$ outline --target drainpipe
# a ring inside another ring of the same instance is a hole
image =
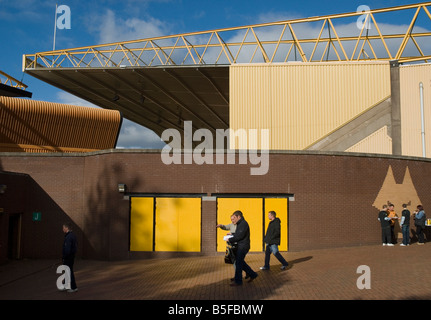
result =
[[[424,114],[424,105],[423,88],[423,84],[424,83],[420,82],[420,98],[421,116],[421,127],[422,145],[422,149],[423,157],[426,157],[425,140],[425,133]]]

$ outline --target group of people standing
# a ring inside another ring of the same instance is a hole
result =
[[[378,218],[381,224],[382,232],[382,242],[383,246],[392,246],[396,243],[395,226],[396,221],[399,220],[399,224],[401,228],[403,238],[400,246],[406,246],[410,245],[410,225],[412,215],[416,229],[416,234],[418,238],[418,245],[424,245],[424,233],[426,222],[426,215],[422,205],[417,205],[416,210],[412,214],[407,208],[407,204],[402,205],[403,210],[402,211],[401,220],[394,211],[394,206],[392,203],[383,206],[379,213]]]
[[[230,280],[232,281],[231,286],[241,286],[243,281],[242,276],[244,271],[249,282],[253,281],[259,275],[245,262],[245,258],[250,249],[250,228],[248,223],[245,219],[242,212],[238,210],[233,213],[231,217],[232,223],[227,225],[218,224],[217,227],[229,231],[232,236],[227,241],[229,245],[234,245],[236,249],[234,266],[235,270],[235,276]],[[282,263],[281,269],[284,270],[288,267],[288,263],[279,252],[278,247],[280,245],[281,229],[280,219],[276,217],[276,214],[273,210],[268,213],[268,219],[270,220],[264,240],[266,247],[264,265],[259,269],[264,270],[269,270],[270,266],[269,265],[271,253]]]

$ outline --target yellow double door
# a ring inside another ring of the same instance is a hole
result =
[[[281,243],[279,247],[279,251],[288,251],[288,198],[219,198],[217,205],[217,220],[219,224],[227,225],[231,223],[230,218],[234,211],[239,210],[243,213],[244,219],[248,222],[250,229],[250,251],[259,252],[264,249],[263,238],[266,232],[269,223],[268,214],[269,211],[274,211],[281,222]],[[228,232],[218,228],[217,235],[217,251],[222,252],[226,250],[226,242],[222,239]]]
[[[201,223],[201,198],[171,197],[131,197],[130,229],[130,251],[162,251],[185,252],[201,252]],[[251,251],[263,251],[263,237],[269,223],[268,212],[272,210],[276,212],[281,221],[281,240],[280,251],[287,251],[288,245],[288,198],[217,198],[217,224],[231,224],[230,217],[234,211],[241,210],[250,227]],[[226,251],[226,243],[223,239],[227,232],[217,228],[217,251],[222,252]]]
[[[131,202],[130,241],[130,251],[167,251],[190,252],[201,252],[201,198],[188,198],[176,197],[172,198],[156,197],[132,197]]]

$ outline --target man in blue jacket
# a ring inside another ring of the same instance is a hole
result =
[[[258,275],[244,260],[246,255],[250,249],[250,228],[241,211],[235,211],[232,217],[232,221],[237,227],[233,237],[228,240],[230,244],[237,243],[237,249],[235,265],[236,265],[234,281],[230,286],[238,286],[242,285],[242,271],[244,270],[246,274],[250,277],[249,282],[254,280]]]
[[[422,205],[417,205],[417,209],[414,213],[415,224],[416,228],[416,232],[418,239],[418,245],[423,245],[424,243],[424,234],[426,218],[425,212]]]
[[[77,251],[77,240],[76,236],[72,231],[71,226],[67,223],[63,223],[63,231],[65,234],[64,243],[63,241],[62,259],[63,265],[68,266],[70,270],[71,284],[71,288],[66,291],[70,292],[74,292],[78,291],[75,279],[73,268],[74,263],[75,255]]]

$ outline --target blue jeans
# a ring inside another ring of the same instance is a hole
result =
[[[410,241],[409,235],[410,237],[410,232],[409,230],[410,226],[408,225],[403,225],[402,228],[403,241],[401,242],[405,245],[408,245]]]
[[[270,257],[271,253],[278,259],[283,266],[287,266],[288,264],[288,262],[283,258],[279,252],[278,247],[279,246],[275,244],[269,245],[267,243],[266,247],[265,256],[265,262],[264,267],[269,268]]]

